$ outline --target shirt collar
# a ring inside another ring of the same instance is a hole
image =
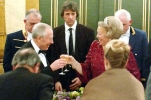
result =
[[[77,23],[76,19],[75,22],[72,27],[69,27],[66,23],[65,21],[65,31],[68,31],[69,28],[73,28],[71,29],[76,30]]]
[[[36,53],[38,54],[38,53],[40,49],[32,39],[31,41],[31,45],[32,43],[34,50],[35,48]]]
[[[124,35],[129,36],[130,36],[130,26],[127,31]]]

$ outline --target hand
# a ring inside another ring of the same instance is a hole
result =
[[[58,91],[62,91],[62,86],[60,82],[56,82],[55,85],[55,90]]]
[[[61,60],[62,59],[65,59],[67,62],[67,64],[72,64],[76,61],[73,56],[70,56],[66,54],[64,54],[60,55]]]
[[[76,61],[74,57],[72,56],[68,56],[68,60],[67,64],[69,64],[73,65]]]
[[[53,71],[57,70],[58,69],[63,68],[66,64],[66,60],[64,59],[58,59],[54,61],[50,66]]]
[[[60,56],[61,59],[65,59],[67,64],[69,57],[69,55],[65,54],[63,54],[61,55]]]
[[[78,77],[74,79],[73,78],[72,83],[74,83],[69,86],[71,90],[76,90],[80,87],[82,83]]]

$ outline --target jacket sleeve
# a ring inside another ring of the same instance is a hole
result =
[[[46,79],[41,83],[39,94],[38,96],[38,100],[51,100],[53,96],[53,91],[54,93],[53,88],[53,78],[51,77]]]
[[[40,69],[40,72],[47,75],[52,76],[54,75],[54,73],[50,67],[51,66],[46,66],[48,67],[44,67]]]
[[[11,49],[12,45],[12,39],[8,34],[7,36],[5,45],[4,54],[3,63],[4,71],[7,72],[12,70],[12,68],[11,64],[13,56],[14,56],[12,52],[12,47]]]

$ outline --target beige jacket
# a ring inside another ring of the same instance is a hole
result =
[[[144,89],[140,81],[139,81],[129,72],[125,69],[109,69],[97,77],[93,79],[87,84],[85,88],[84,93],[81,98],[80,100],[144,100]]]

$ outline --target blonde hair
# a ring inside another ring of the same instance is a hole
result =
[[[115,40],[112,40],[106,44],[104,50],[105,50],[105,54],[106,60],[107,58],[111,66],[111,68],[124,68],[128,59],[130,51],[130,46],[123,41],[117,39],[113,39]]]
[[[104,20],[104,23],[103,21],[99,21],[98,24],[99,27],[104,27],[105,28],[107,32],[106,36],[110,39],[119,39],[123,32],[123,24],[122,23],[117,17],[113,16],[108,16],[110,17],[106,17]]]

